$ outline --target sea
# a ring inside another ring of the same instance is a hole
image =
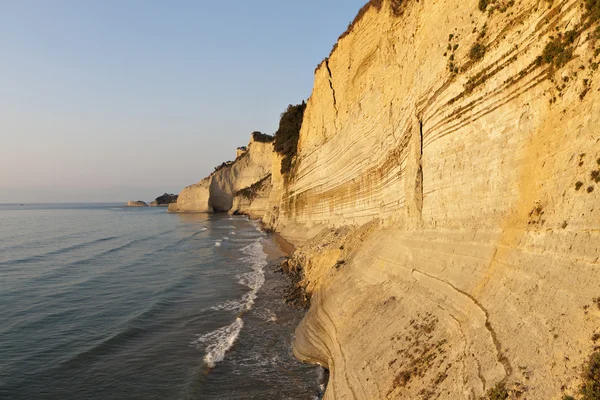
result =
[[[163,208],[129,208],[116,204],[0,204],[0,400],[58,399],[62,400],[149,399],[318,399],[322,397],[324,372],[321,368],[301,363],[294,358],[291,349],[295,328],[305,313],[285,303],[282,296],[290,283],[288,277],[275,270],[284,255],[272,237],[260,230],[258,224],[245,217],[220,214],[170,214]]]

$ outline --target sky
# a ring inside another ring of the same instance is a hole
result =
[[[329,53],[333,45],[366,0],[231,0],[227,1],[97,0],[0,0],[0,203],[20,202],[102,202],[134,200],[151,200],[165,192],[174,193],[208,175],[217,164],[235,158],[236,148],[247,144],[251,132],[256,130],[271,134],[276,131],[280,115],[289,104],[296,104],[309,97],[312,89],[314,69]]]

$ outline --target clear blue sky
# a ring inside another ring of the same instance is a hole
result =
[[[0,202],[113,201],[132,199],[150,200],[166,191],[175,192],[207,175],[216,164],[235,158],[235,148],[246,144],[253,129],[272,134],[276,129],[280,114],[289,103],[297,103],[309,97],[312,88],[314,67],[329,54],[332,46],[366,0],[233,0],[229,1],[53,0],[0,0]]]

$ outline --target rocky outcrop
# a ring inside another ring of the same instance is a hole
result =
[[[178,195],[165,193],[164,194],[158,197],[153,201],[150,204],[150,206],[155,207],[167,207],[169,204],[174,203],[177,201]]]
[[[269,208],[269,198],[271,190],[271,173],[259,181],[246,188],[240,190],[235,193],[232,207],[229,211],[230,214],[243,214],[248,216],[253,219],[261,219],[265,214]]]
[[[236,150],[236,159],[242,156],[246,153],[247,149],[244,145],[243,147],[238,147]]]
[[[148,204],[143,201],[137,200],[139,201],[135,201],[129,200],[125,206],[130,207],[148,207]]]
[[[273,146],[271,142],[254,140],[254,133],[246,150],[234,162],[224,163],[206,178],[196,184],[185,188],[180,192],[177,202],[169,205],[169,211],[178,212],[227,212],[233,208],[235,194],[239,191],[248,187],[262,180],[271,173],[273,153]]]

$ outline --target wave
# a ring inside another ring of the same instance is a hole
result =
[[[4,262],[0,262],[0,265],[11,265],[30,262],[43,261],[46,257],[56,255],[60,255],[72,251],[77,250],[96,244],[116,239],[120,236],[109,236],[86,242],[80,243],[62,248],[44,253],[32,256],[22,258],[18,259],[10,260]]]
[[[264,283],[264,268],[267,264],[267,254],[263,251],[263,247],[259,239],[244,247],[240,250],[247,255],[239,260],[246,262],[250,267],[252,271],[237,275],[239,283],[251,289],[250,291],[243,295],[241,300],[230,300],[212,307],[210,309],[216,311],[226,310],[231,311],[239,311],[251,309],[257,296],[257,293]]]
[[[86,266],[97,261],[103,257],[132,246],[135,243],[154,238],[174,231],[166,231],[159,234],[136,239],[119,246],[109,249],[90,257],[65,264],[59,267],[28,278],[26,282],[34,283],[44,279],[45,282],[54,281],[68,275],[74,268]],[[53,293],[54,296],[59,296],[78,287],[88,284],[110,273],[116,269],[126,269],[144,262],[144,259],[153,255],[175,247],[193,238],[207,229],[203,228],[198,231],[177,240],[164,246],[152,249],[152,250],[138,256],[136,260],[127,264],[115,264],[111,267],[100,269],[94,274],[80,281],[71,282],[70,286],[61,291],[58,290]],[[20,291],[26,290],[27,285],[22,285],[21,289],[12,293],[16,295]]]
[[[259,290],[265,282],[264,268],[267,264],[267,255],[264,251],[260,239],[242,248],[241,251],[246,256],[240,259],[250,265],[251,271],[241,274],[237,276],[239,283],[248,287],[250,291],[242,296],[241,301],[231,300],[210,308],[216,311],[224,310],[239,311],[250,310],[254,304]],[[198,339],[192,343],[196,345],[208,343],[205,350],[206,354],[204,361],[209,368],[213,368],[217,362],[222,361],[226,353],[231,347],[237,338],[243,326],[243,322],[241,315],[237,317],[235,322],[228,326],[221,328],[198,337]],[[274,315],[270,316],[271,319]]]
[[[78,353],[69,359],[60,364],[62,367],[75,368],[79,367],[83,365],[89,364],[92,359],[109,354],[123,347],[128,341],[139,339],[139,337],[147,332],[145,329],[132,326],[107,338],[83,351]]]
[[[233,345],[238,337],[240,332],[243,327],[244,323],[242,319],[239,316],[233,323],[228,326],[224,327],[200,336],[196,340],[191,343],[197,346],[208,343],[205,349],[206,354],[204,358],[205,364],[210,368],[214,368],[217,362],[219,362],[223,360],[226,353]]]

